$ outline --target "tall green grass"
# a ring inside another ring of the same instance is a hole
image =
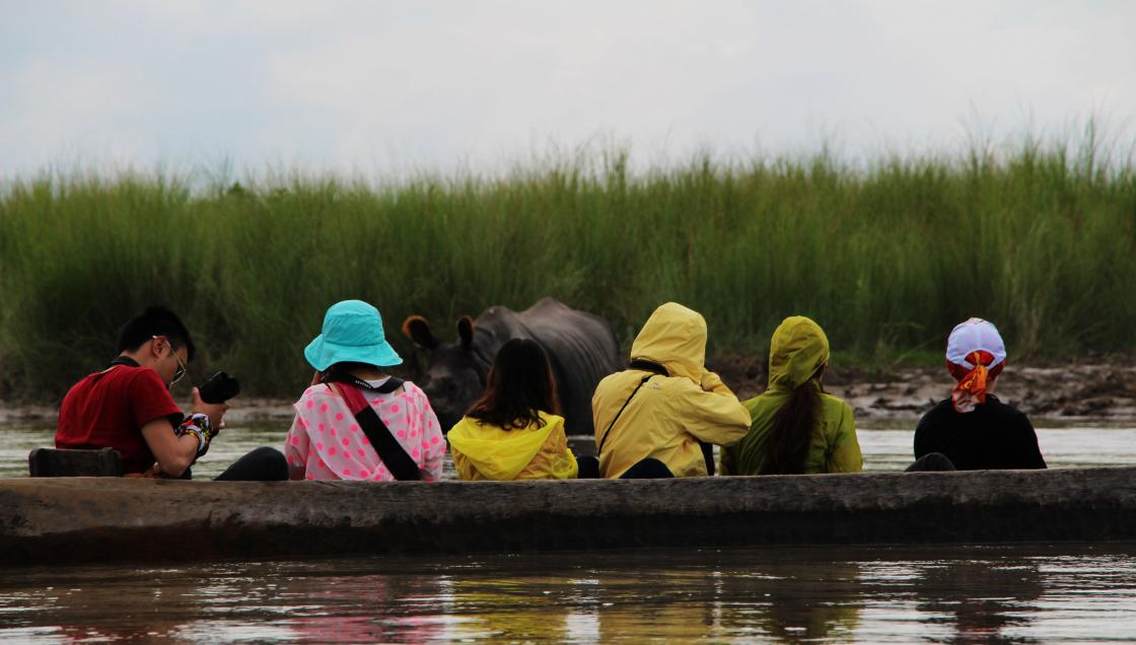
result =
[[[363,298],[379,306],[400,349],[409,350],[396,329],[404,316],[421,312],[448,336],[456,316],[499,304],[522,309],[546,294],[607,317],[625,342],[655,306],[672,298],[703,312],[710,326],[714,353],[762,355],[772,329],[786,314],[803,313],[821,322],[837,352],[874,365],[889,366],[910,352],[939,351],[950,326],[974,314],[998,323],[1015,358],[1067,359],[1136,349],[1136,178],[1131,161],[1112,166],[1056,148],[1025,144],[1011,154],[883,160],[867,166],[850,166],[827,157],[728,164],[698,157],[683,166],[632,173],[625,154],[517,169],[503,178],[425,177],[388,185],[312,177],[200,188],[167,174],[51,177],[11,182],[0,196],[0,394],[9,398],[50,399],[110,357],[116,328],[148,303],[166,302],[183,314],[203,351],[197,370],[221,366],[242,376],[250,392],[293,397],[308,378],[300,350],[317,333],[325,307],[342,298]]]

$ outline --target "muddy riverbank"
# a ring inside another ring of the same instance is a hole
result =
[[[1136,363],[1111,362],[1063,366],[1009,366],[998,380],[994,392],[1004,401],[1016,406],[1032,417],[1064,419],[1101,419],[1130,420],[1136,418]],[[827,391],[848,401],[854,407],[857,418],[880,420],[917,418],[950,393],[953,382],[944,367],[901,368],[888,374],[856,368],[834,368],[825,373],[824,384]],[[761,393],[766,384],[765,361],[733,360],[717,360],[714,366],[742,399]]]

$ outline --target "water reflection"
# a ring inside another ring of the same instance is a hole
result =
[[[835,562],[823,568],[810,568],[803,571],[789,563],[779,563],[767,569],[774,577],[768,584],[769,607],[759,621],[764,633],[777,639],[790,642],[819,640],[845,642],[850,640],[859,624],[862,605],[860,598],[860,566],[852,562]]]
[[[290,637],[301,641],[318,643],[333,642],[369,643],[374,642],[423,642],[442,638],[445,624],[439,620],[419,615],[423,609],[432,609],[436,598],[442,596],[443,582],[438,577],[373,575],[351,576],[310,576],[289,578],[280,585],[275,601],[294,605],[287,621]]]
[[[532,577],[454,578],[449,590],[449,611],[453,614],[463,616],[464,620],[451,626],[453,635],[459,638],[487,639],[512,642],[551,641],[563,642],[569,640],[570,614],[574,613],[574,605],[565,601],[565,579],[537,575]],[[578,614],[574,623],[579,624],[586,615]]]
[[[1040,598],[1045,590],[1038,563],[1032,560],[1004,562],[993,560],[952,560],[917,565],[918,575],[914,581],[919,611],[931,614],[923,620],[929,624],[941,623],[949,625],[953,632],[946,642],[986,642],[990,643],[1021,642],[1021,638],[1010,638],[1005,633],[1007,628],[1028,626],[1032,619],[1027,612],[1032,603]]]
[[[662,570],[657,566],[653,569],[637,568],[621,576],[609,571],[602,572],[595,590],[595,597],[599,605],[597,609],[597,634],[601,641],[608,641],[622,639],[641,640],[662,635],[677,641],[687,641],[701,638],[714,633],[717,594],[715,590],[718,571]]]
[[[143,588],[136,583],[144,576],[161,574],[156,571],[138,572],[142,575],[117,575],[113,572],[84,570],[68,577],[49,580],[50,584],[10,590],[5,584],[3,599],[0,603],[0,624],[18,627],[26,623],[21,635],[25,638],[50,636],[52,641],[74,643],[125,640],[144,640],[176,634],[180,622],[175,613],[140,611],[144,607],[175,607],[186,600],[179,595],[163,595],[160,590]],[[37,614],[66,616],[65,620],[43,622],[27,619]]]
[[[217,564],[172,568],[121,569],[110,567],[0,569],[0,639],[63,642],[168,638],[191,641],[402,642],[474,641],[539,642],[738,640],[768,642],[1006,642],[1109,639],[1131,636],[1136,619],[1136,546],[1069,545],[1058,547],[842,547],[662,550],[468,557],[377,558]]]

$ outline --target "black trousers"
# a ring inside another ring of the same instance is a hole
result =
[[[288,466],[285,458],[279,450],[269,447],[260,447],[251,451],[232,464],[222,473],[213,480],[218,481],[283,481],[288,479]]]
[[[932,452],[921,457],[908,467],[904,472],[922,472],[945,471],[952,471],[956,469],[950,459],[942,453],[936,452]]]
[[[673,478],[672,474],[664,463],[654,458],[646,458],[634,464],[619,479],[638,479]],[[593,456],[577,457],[579,470],[578,479],[597,479],[602,478],[599,469],[599,463],[597,458]]]

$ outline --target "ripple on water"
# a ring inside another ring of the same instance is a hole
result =
[[[196,641],[289,640],[308,642],[338,641],[547,640],[584,642],[613,639],[809,640],[819,642],[887,642],[1019,639],[1042,641],[1126,638],[1136,632],[1136,545],[1067,545],[1016,547],[839,547],[659,550],[462,557],[398,558],[385,557],[205,565],[196,567],[123,569],[108,567],[38,568],[0,571],[0,638],[50,642],[65,639],[168,637]]]

